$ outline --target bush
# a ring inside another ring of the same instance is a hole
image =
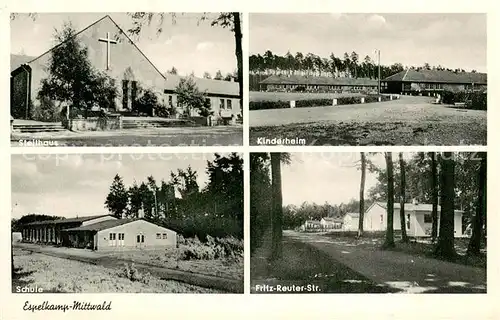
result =
[[[333,99],[311,99],[309,100],[300,100],[296,101],[296,107],[300,108],[304,107],[308,107],[327,106],[331,106],[333,103]]]
[[[459,92],[443,91],[441,94],[442,99],[442,103],[446,104],[465,103],[465,108],[469,109],[482,110],[487,110],[487,94],[482,92]]]
[[[250,101],[249,104],[249,110],[255,110],[274,109],[288,108],[291,106],[290,105],[289,101]]]
[[[361,97],[339,97],[341,98],[337,98],[337,104],[340,105],[358,104],[361,102]]]
[[[140,282],[145,284],[149,284],[152,278],[150,274],[149,273],[141,274],[137,269],[134,264],[134,263],[129,264],[125,262],[124,268],[119,274],[119,276],[123,277],[135,282],[135,281]]]
[[[196,237],[186,239],[185,246],[179,257],[179,260],[206,260],[223,259],[227,258],[232,259],[238,259],[243,257],[243,253],[244,245],[243,241],[233,237],[219,238],[208,236],[206,242],[202,242]]]
[[[39,105],[34,107],[32,113],[33,119],[38,121],[49,122],[57,122],[61,121],[61,116],[59,112],[59,108],[55,105],[54,101],[48,98],[42,97],[41,96]]]

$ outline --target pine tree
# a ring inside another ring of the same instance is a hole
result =
[[[105,203],[105,207],[110,211],[112,215],[119,219],[123,216],[128,205],[128,194],[125,188],[122,178],[117,174],[116,174],[110,187],[110,191],[106,199]]]

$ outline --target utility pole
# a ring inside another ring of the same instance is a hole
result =
[[[381,77],[380,60],[380,51],[379,49],[377,50],[378,54],[378,93],[380,96],[381,90]]]

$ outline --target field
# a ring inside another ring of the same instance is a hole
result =
[[[435,105],[431,103],[432,99],[428,97],[401,96],[399,100],[376,103],[306,108],[260,110],[250,111],[250,145],[272,144],[262,139],[285,138],[298,138],[306,140],[305,145],[486,145],[487,111],[475,110],[461,110],[442,105]]]
[[[173,281],[163,280],[144,274],[141,280],[131,280],[123,275],[123,271],[105,267],[46,255],[15,248],[14,253],[14,264],[16,273],[12,281],[12,289],[15,293],[17,288],[27,286],[31,288],[42,288],[44,292],[63,293],[67,292],[88,293],[104,292],[109,293],[115,292],[120,293],[200,293],[217,292],[216,290],[208,289]]]
[[[358,96],[362,95],[359,93],[339,93],[341,94],[333,93],[318,93],[296,92],[270,92],[251,91],[249,94],[249,99],[251,102],[256,101],[283,101],[298,100],[321,99],[331,99],[339,97]]]

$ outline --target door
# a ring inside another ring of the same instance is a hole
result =
[[[136,247],[141,248],[144,246],[144,235],[142,234],[138,234],[136,237]]]
[[[123,247],[124,245],[124,233],[119,233],[118,236],[118,246]]]

